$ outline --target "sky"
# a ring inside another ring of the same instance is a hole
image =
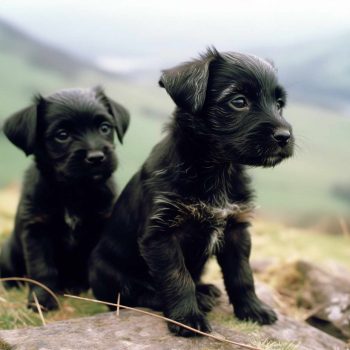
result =
[[[317,40],[342,33],[350,33],[350,6],[348,1],[312,1],[252,0],[241,1],[231,0],[201,1],[179,0],[174,1],[158,0],[137,1],[133,0],[29,0],[0,0],[0,16],[24,29],[34,36],[67,50],[81,57],[88,57],[103,65],[124,65],[126,69],[132,69],[134,65],[147,66],[151,61],[159,63],[173,58],[174,62],[187,57],[196,55],[197,51],[203,51],[206,46],[214,45],[221,50],[238,50],[243,48],[287,46],[310,40]]]

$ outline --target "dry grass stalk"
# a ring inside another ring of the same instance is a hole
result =
[[[118,293],[117,302],[118,307],[117,305],[116,315],[119,316],[120,308],[119,304],[120,306],[120,293]]]
[[[0,278],[0,282],[13,281],[17,281],[31,283],[41,287],[42,288],[52,296],[56,302],[59,308],[61,308],[61,305],[57,297],[53,291],[43,284],[35,280],[29,278],[21,277],[7,277],[5,278]]]
[[[342,217],[340,217],[338,218],[341,229],[344,236],[344,237],[349,238],[350,238],[350,232],[346,222],[344,218]]]
[[[143,310],[119,304],[120,303],[116,304],[88,298],[76,296],[74,295],[64,294],[65,297],[73,298],[86,301],[103,304],[105,305],[117,307],[138,312],[139,313],[145,314],[149,316],[161,319],[179,326],[192,331],[195,333],[199,334],[218,341],[234,345],[243,347],[247,349],[254,350],[263,350],[263,349],[237,342],[232,341],[225,338],[206,333],[176,321],[160,315]]]
[[[40,305],[35,292],[33,290],[33,295],[34,301],[40,317],[42,322],[43,326],[46,326],[46,322],[42,312],[42,308],[41,305]]]

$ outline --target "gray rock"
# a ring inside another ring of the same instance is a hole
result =
[[[186,338],[176,337],[169,333],[165,321],[128,310],[121,310],[118,317],[114,312],[104,313],[91,317],[55,322],[42,327],[0,331],[0,339],[12,345],[14,350],[122,350],[126,349],[137,350],[211,350],[246,349],[242,347],[224,343],[204,337]],[[221,299],[219,304],[210,315],[211,323],[213,327],[213,335],[221,336],[236,342],[253,345],[262,348],[265,340],[276,341],[281,341],[280,345],[276,343],[274,349],[285,349],[286,342],[292,342],[296,345],[287,349],[341,350],[346,350],[346,344],[308,325],[279,314],[279,320],[275,325],[260,327],[253,325],[248,326],[244,323],[235,322],[232,313],[232,309],[224,295]],[[266,286],[258,285],[258,293],[266,302],[273,303],[271,291]]]

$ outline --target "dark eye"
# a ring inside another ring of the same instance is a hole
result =
[[[55,135],[55,140],[62,143],[66,142],[70,139],[70,135],[69,134],[66,130],[62,129],[58,131]]]
[[[280,110],[284,107],[285,104],[283,100],[282,99],[278,99],[276,103],[277,109]]]
[[[110,134],[112,130],[112,125],[111,125],[108,123],[103,123],[99,126],[99,130],[102,135],[106,135],[105,136]]]
[[[236,110],[244,110],[248,108],[248,102],[245,96],[241,95],[237,95],[229,102],[229,106]]]

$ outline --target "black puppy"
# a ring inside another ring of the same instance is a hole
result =
[[[164,71],[160,81],[177,106],[166,136],[153,150],[139,172],[135,174],[118,199],[106,232],[91,256],[90,282],[96,297],[101,300],[116,301],[117,292],[121,294],[121,301],[126,304],[162,309],[167,317],[204,331],[210,331],[210,326],[204,314],[215,305],[215,299],[220,293],[216,286],[201,284],[201,276],[204,266],[210,255],[215,254],[222,269],[226,290],[237,317],[244,320],[248,319],[263,324],[273,323],[277,318],[272,309],[260,301],[256,295],[249,260],[251,245],[248,229],[252,195],[245,165],[269,167],[274,166],[293,154],[293,139],[291,127],[281,115],[286,102],[286,94],[277,81],[275,68],[269,62],[253,56],[236,53],[220,53],[210,49],[201,58]],[[178,335],[189,336],[194,333],[169,323],[170,330]]]
[[[67,290],[78,292],[88,288],[87,260],[99,238],[105,223],[112,211],[116,195],[112,174],[118,165],[115,154],[114,129],[121,143],[129,123],[129,114],[123,107],[106,96],[101,88],[93,89],[72,89],[60,91],[48,97],[36,97],[33,105],[14,114],[5,122],[4,131],[8,139],[28,155],[34,154],[34,161],[26,173],[21,197],[16,216],[14,232],[2,249],[0,260],[0,269],[1,277],[27,276],[44,284],[56,292]],[[29,306],[33,307],[33,290],[44,309],[54,309],[57,305],[50,295],[39,287],[30,287]],[[17,284],[8,282],[9,287]]]

